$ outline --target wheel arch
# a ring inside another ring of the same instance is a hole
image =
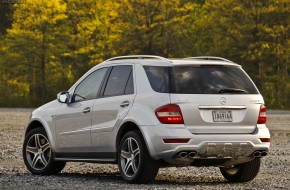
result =
[[[120,127],[117,134],[116,138],[116,142],[115,146],[117,151],[122,138],[127,132],[136,130],[141,132],[142,136],[142,137],[144,140],[148,151],[152,158],[153,157],[154,159],[154,152],[150,143],[151,143],[150,139],[147,139],[146,136],[139,125],[132,121],[125,121]]]
[[[120,127],[117,134],[116,139],[116,149],[118,149],[119,144],[122,138],[127,132],[135,130],[141,131],[137,124],[131,121],[126,121],[128,122],[123,123]]]
[[[41,122],[37,120],[34,120],[30,122],[25,131],[25,136],[32,130],[36,128],[44,128],[47,134],[47,132],[45,128]]]
[[[52,134],[50,130],[48,130],[48,125],[47,127],[44,123],[37,119],[31,121],[30,122],[27,127],[25,131],[25,136],[32,130],[36,128],[43,128],[45,131],[47,135],[48,139],[50,142],[52,150],[54,150],[55,144],[54,140],[53,139]]]

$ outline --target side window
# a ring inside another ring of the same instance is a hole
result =
[[[153,66],[143,66],[144,68],[150,84],[153,90],[157,92],[164,93],[168,93],[169,91],[169,74],[170,69],[169,67]]]
[[[86,100],[95,99],[97,96],[97,94],[103,79],[108,69],[109,68],[102,68],[92,73],[88,76],[82,81],[79,84],[76,88],[73,97],[73,102],[77,102]]]
[[[133,76],[133,72],[131,71],[127,84],[125,90],[125,94],[133,94],[134,93],[134,89]]]
[[[121,66],[114,66],[110,74],[104,93],[104,96],[115,96],[127,94],[130,94],[134,92],[133,85],[133,78],[131,72],[132,74],[132,66],[127,65],[123,65]]]

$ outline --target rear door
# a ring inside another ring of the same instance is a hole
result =
[[[113,66],[103,90],[100,98],[96,100],[93,106],[92,117],[92,126],[91,130],[92,144],[95,151],[102,152],[113,152],[113,143],[115,142],[112,138],[112,131],[116,125],[117,127],[127,114],[131,107],[132,107],[135,95],[134,90],[134,78],[133,65],[128,64],[128,65]]]
[[[211,65],[202,65],[200,66],[177,66],[172,68],[172,93],[170,94],[171,102],[180,106],[182,113],[185,125],[192,133],[197,134],[211,133],[216,134],[235,134],[240,133],[242,134],[253,133],[256,128],[260,105],[264,103],[262,97],[253,83],[244,71],[239,66]]]

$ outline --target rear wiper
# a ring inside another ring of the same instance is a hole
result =
[[[229,88],[224,88],[226,89],[221,89],[220,88],[219,93],[223,94],[224,93],[249,93],[245,90],[241,89]]]

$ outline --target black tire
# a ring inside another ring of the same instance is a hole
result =
[[[32,130],[25,136],[25,139],[23,145],[23,156],[24,162],[27,168],[32,174],[41,175],[45,175],[58,174],[65,166],[66,162],[54,161],[52,155],[51,147],[46,132],[43,128],[36,128]]]
[[[222,174],[228,181],[237,183],[242,182],[247,182],[253,180],[257,175],[259,171],[260,167],[260,158],[255,158],[255,159],[249,162],[237,165],[233,166],[235,167],[229,168],[221,167],[220,170]]]
[[[155,179],[159,169],[159,162],[153,159],[150,155],[147,148],[141,133],[138,131],[130,131],[123,136],[118,148],[118,166],[122,177],[126,182],[131,183],[148,183]],[[129,143],[130,145],[131,148],[129,150]]]

